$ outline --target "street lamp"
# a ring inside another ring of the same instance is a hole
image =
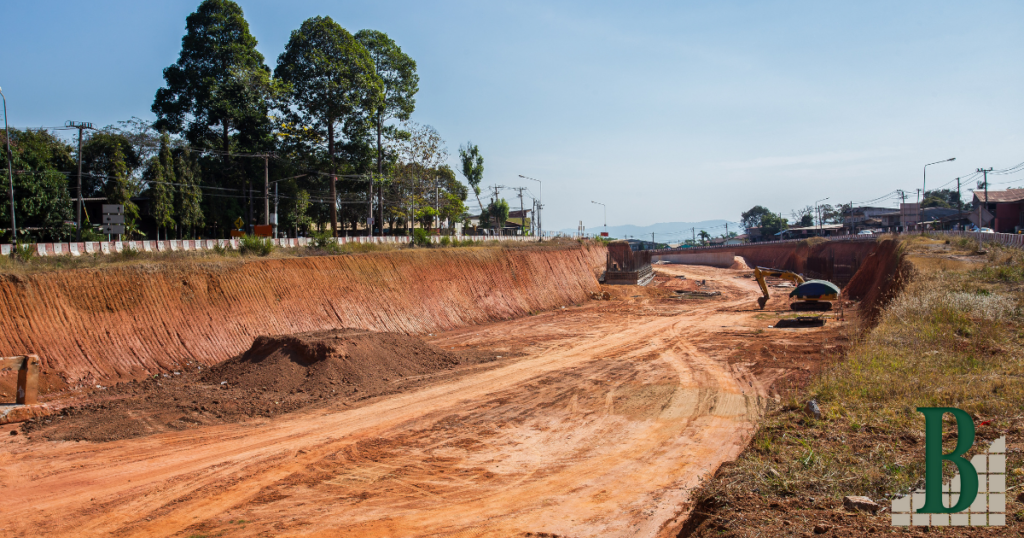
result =
[[[602,205],[604,209],[604,231],[606,238],[607,236],[607,232],[606,205],[602,203],[594,201],[592,201],[593,204]]]
[[[938,161],[924,165],[923,170],[923,185],[921,193],[921,198],[919,198],[919,203],[925,195],[926,189],[926,170],[928,166],[945,162],[951,162],[955,160],[955,156],[954,158],[950,158],[945,160]]]
[[[829,197],[819,200],[815,201],[815,212],[818,219],[819,234],[821,233],[822,229],[822,221],[820,213],[818,209],[818,203],[822,201],[825,201],[829,199]]]
[[[542,197],[542,183],[540,180],[530,177],[522,175],[519,175],[520,178],[531,180],[539,183],[540,193],[538,202],[537,217],[538,235],[541,241],[543,239],[543,233],[542,226],[541,213],[543,208]]]
[[[3,100],[3,106],[5,122],[6,142],[6,148],[8,165],[9,179],[9,195],[11,214],[11,224],[12,244],[16,244],[16,232],[15,209],[14,191],[13,187],[12,154],[9,141],[9,128],[7,118],[6,103],[6,99],[0,88],[0,96]]]

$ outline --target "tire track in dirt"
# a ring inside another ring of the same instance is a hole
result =
[[[714,337],[722,325],[735,325],[739,305],[753,304],[753,283],[722,281],[724,296],[721,301],[689,303],[640,299],[622,313],[622,306],[595,301],[583,307],[439,334],[431,342],[448,348],[486,344],[495,349],[518,347],[527,356],[496,368],[347,410],[327,409],[296,413],[273,420],[221,426],[105,444],[35,443],[0,460],[14,479],[0,489],[5,498],[20,500],[7,506],[1,526],[17,535],[90,536],[167,536],[226,532],[226,536],[259,534],[325,536],[423,536],[446,535],[507,536],[529,531],[574,536],[654,536],[686,507],[686,495],[697,479],[736,455],[749,434],[760,407],[759,398],[748,398],[734,368],[702,351],[696,343]],[[227,522],[247,520],[244,531]]]

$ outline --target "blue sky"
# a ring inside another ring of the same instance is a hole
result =
[[[921,186],[921,165],[954,156],[957,161],[929,167],[929,189],[983,167],[1007,168],[1024,161],[1024,33],[1020,29],[1024,6],[1021,2],[681,2],[339,2],[293,0],[288,2],[239,1],[271,68],[292,31],[310,16],[329,15],[351,32],[368,27],[386,32],[418,62],[421,84],[414,120],[435,126],[447,142],[454,166],[458,145],[472,139],[486,156],[484,183],[537,188],[518,174],[544,180],[545,229],[573,228],[580,219],[592,230],[601,225],[602,209],[590,200],[607,203],[609,225],[739,218],[739,213],[758,203],[784,214],[829,196],[830,202],[869,201],[901,187],[912,193]],[[96,1],[88,2],[4,2],[0,44],[0,83],[7,97],[11,124],[20,127],[57,126],[70,119],[104,125],[133,116],[149,118],[154,91],[163,84],[162,69],[177,60],[186,17],[199,1]],[[1024,187],[1024,173],[995,178],[992,183],[1015,180]]]

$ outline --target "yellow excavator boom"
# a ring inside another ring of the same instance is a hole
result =
[[[754,276],[758,283],[764,296],[758,299],[759,308],[764,308],[769,298],[769,291],[765,279],[767,277],[779,278],[791,281],[796,286],[802,284],[806,281],[803,276],[795,272],[777,269],[759,267],[755,267],[754,272]]]

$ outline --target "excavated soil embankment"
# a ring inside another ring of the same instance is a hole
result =
[[[89,402],[64,408],[59,415],[26,424],[25,431],[53,440],[111,441],[166,431],[188,430],[207,425],[273,416],[316,405],[341,403],[347,405],[374,397],[398,393],[428,383],[428,379],[466,365],[490,361],[495,358],[473,351],[447,351],[409,335],[347,329],[275,337],[259,336],[248,351],[210,368],[159,374],[144,380],[120,383],[94,396]]]
[[[56,272],[24,276],[0,275],[0,356],[38,353],[49,381],[42,390],[61,389],[52,376],[56,373],[67,384],[110,384],[151,375],[216,364],[247,350],[257,336],[290,334],[345,328],[414,334],[518,317],[538,311],[583,301],[600,288],[593,271],[605,262],[605,248],[586,244],[581,247],[513,250],[494,248],[437,249],[230,263],[161,264]],[[13,380],[4,377],[0,384],[8,393]]]
[[[792,244],[738,246],[730,248],[735,254],[744,258],[750,267],[758,266],[784,269],[804,274],[809,277],[828,280],[842,286],[846,285],[861,267],[867,258],[874,254],[880,243],[875,241],[829,241],[811,245],[800,243]]]

